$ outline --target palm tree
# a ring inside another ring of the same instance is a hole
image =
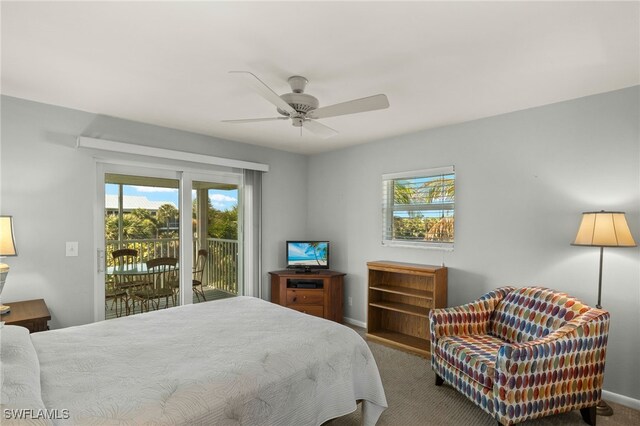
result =
[[[311,242],[305,251],[306,255],[312,253],[314,256],[316,261],[319,266],[324,265],[321,263],[321,259],[326,265],[327,257],[327,245],[323,243],[322,247],[319,242]]]
[[[170,204],[163,204],[158,208],[157,215],[157,221],[159,225],[162,225],[169,229],[171,223],[175,223],[179,217],[179,213],[178,209],[174,206]]]
[[[410,204],[413,199],[414,199],[416,192],[414,188],[407,185],[401,182],[396,180],[394,183],[394,193],[393,191],[394,199],[394,204]]]
[[[429,200],[428,202],[432,203],[438,200],[442,202],[449,202],[454,199],[455,191],[454,178],[446,178],[442,177],[441,179],[437,179],[426,182],[423,184],[423,188],[426,189],[426,199]]]

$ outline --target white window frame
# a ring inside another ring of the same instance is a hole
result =
[[[445,250],[453,250],[455,241],[455,219],[454,221],[454,242],[449,243],[445,242],[421,241],[388,238],[393,234],[393,219],[395,208],[393,189],[395,181],[401,179],[415,179],[432,177],[436,176],[453,174],[455,179],[455,166],[442,167],[387,174],[382,174],[382,245],[393,247],[408,247]],[[453,202],[447,204],[450,210],[454,211],[453,217],[455,218],[455,196]]]

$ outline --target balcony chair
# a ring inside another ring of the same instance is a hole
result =
[[[173,290],[178,282],[177,264],[178,262],[177,258],[171,257],[161,257],[159,258],[151,259],[146,262],[148,275],[151,277],[151,284],[135,291],[134,295],[135,299],[140,301],[141,305],[141,312],[145,309],[149,312],[150,306],[157,310],[160,306],[160,299],[165,297],[165,308],[169,308],[169,297],[173,302],[174,307],[176,303]]]
[[[114,281],[113,290],[106,289],[106,296],[113,298],[115,303],[118,298],[124,303],[127,315],[131,314],[131,307],[135,312],[135,303],[130,307],[129,302],[134,302],[131,296],[136,290],[149,284],[147,280],[143,279],[140,275],[114,274]],[[123,270],[134,269],[137,263],[138,251],[134,249],[121,249],[112,251],[112,257],[115,268]],[[116,314],[119,318],[122,312],[122,308],[119,315],[116,308]]]
[[[192,288],[197,298],[198,302],[200,302],[200,296],[202,296],[203,300],[206,301],[206,297],[203,288],[202,278],[203,274],[206,264],[208,256],[207,250],[202,249],[198,251],[198,254],[193,272]]]
[[[544,416],[580,409],[583,419],[590,425],[596,425],[596,406],[601,398],[610,315],[605,311],[587,306],[567,294],[540,287],[502,287],[486,294],[474,302],[461,306],[430,310],[430,323],[432,354],[431,363],[436,376],[436,385],[449,384],[469,398],[503,425],[509,425]]]
[[[123,306],[126,310],[126,304],[128,299],[126,290],[122,288],[117,287],[115,281],[110,281],[106,283],[105,290],[105,309],[115,309],[116,316],[119,317],[123,314]],[[112,301],[111,308],[108,307],[108,303],[110,300]]]
[[[198,252],[195,264],[193,271],[193,275],[192,284],[193,292],[196,296],[199,303],[200,301],[201,296],[205,302],[206,298],[203,288],[202,278],[203,274],[206,264],[208,256],[208,251],[201,248]],[[179,292],[179,282],[173,282],[174,300],[174,305],[176,299]]]

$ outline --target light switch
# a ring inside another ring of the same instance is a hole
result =
[[[66,256],[69,257],[74,257],[78,256],[78,242],[66,242]]]

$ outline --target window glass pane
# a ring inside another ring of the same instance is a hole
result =
[[[239,238],[238,211],[239,191],[238,185],[214,182],[193,181],[192,195],[193,215],[193,303],[199,303],[239,295],[238,281],[240,244]]]
[[[107,173],[105,177],[105,239],[106,243],[105,304],[105,319],[107,319],[176,306],[179,304],[178,292],[179,288],[179,184],[179,180],[142,176],[113,174]]]
[[[399,211],[395,211],[393,216],[394,228],[393,239],[401,239],[417,241],[425,241],[453,243],[453,231],[454,219],[452,210],[444,210],[440,212],[424,211],[415,212]]]
[[[427,246],[437,243],[452,244],[454,240],[454,225],[455,173],[429,175],[428,170],[418,176],[387,180],[383,181],[383,242],[408,242],[420,244]]]

